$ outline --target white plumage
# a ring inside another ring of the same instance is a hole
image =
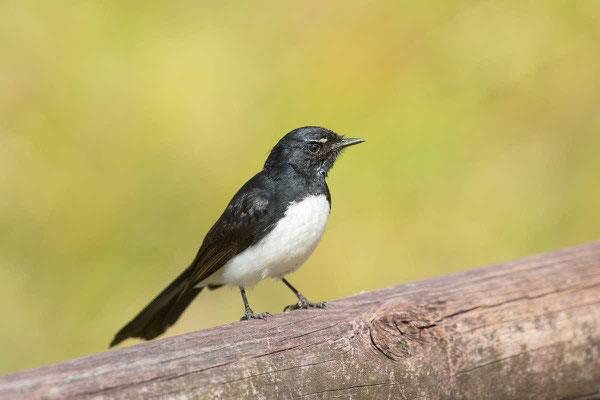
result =
[[[273,230],[257,243],[249,247],[234,257],[216,272],[197,286],[203,286],[209,284],[226,284],[244,287],[254,285],[268,277],[278,278],[295,271],[308,259],[317,246],[325,230],[330,210],[330,205],[325,195],[309,196],[297,203],[290,203],[284,217],[279,220]]]

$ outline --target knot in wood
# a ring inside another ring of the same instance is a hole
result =
[[[408,310],[403,312],[387,313],[383,310],[383,315],[372,320],[370,324],[370,336],[372,344],[376,349],[389,359],[396,360],[412,356],[421,350],[423,345],[429,341],[433,334],[430,328],[437,326],[434,322],[425,317],[424,313],[413,310]]]

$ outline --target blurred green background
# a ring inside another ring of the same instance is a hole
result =
[[[312,301],[325,300],[517,258],[597,239],[600,225],[600,157],[600,4],[596,1],[469,1],[395,2],[391,1],[250,3],[106,1],[54,2],[5,0],[0,5],[0,309],[2,316],[0,374],[104,351],[115,332],[189,264],[205,234],[237,189],[261,167],[270,149],[288,130],[305,125],[322,125],[349,136],[366,138],[367,143],[346,151],[328,178],[334,204],[327,232],[311,260],[289,279]],[[168,336],[239,320],[243,310],[237,289],[202,293]],[[281,283],[266,281],[248,293],[254,310],[278,312],[295,298]]]

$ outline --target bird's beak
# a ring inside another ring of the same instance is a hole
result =
[[[359,144],[366,141],[364,139],[356,138],[343,138],[341,141],[336,143],[332,145],[332,149],[340,149],[358,144]]]

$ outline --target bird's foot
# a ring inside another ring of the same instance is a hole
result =
[[[304,296],[300,295],[298,295],[298,302],[295,304],[289,305],[284,308],[284,312],[289,310],[290,311],[299,309],[320,308],[325,308],[326,306],[326,302],[321,302],[313,303],[307,300]]]
[[[240,321],[246,320],[257,319],[266,319],[266,317],[271,316],[273,315],[268,312],[266,312],[255,314],[252,310],[248,308],[245,312],[244,316],[241,317]]]

